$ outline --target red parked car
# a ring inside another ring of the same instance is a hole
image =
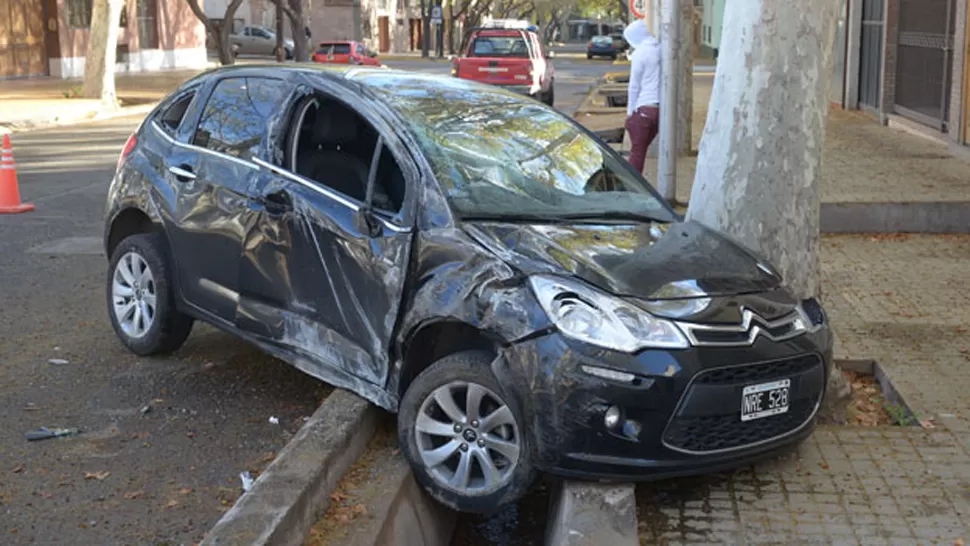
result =
[[[370,66],[381,66],[380,62],[377,58],[377,53],[371,50],[361,43],[354,41],[333,41],[329,42],[322,42],[312,57],[313,62],[328,64],[350,64]]]
[[[552,51],[545,51],[537,32],[537,28],[525,21],[494,20],[486,25],[470,30],[459,55],[453,58],[452,75],[456,77],[504,87],[533,97],[551,106],[554,102],[554,82],[555,72],[551,59],[555,56]]]

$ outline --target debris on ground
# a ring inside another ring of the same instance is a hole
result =
[[[269,419],[269,423],[273,425],[279,425],[280,423],[279,418],[274,416],[271,416]]]
[[[248,492],[252,487],[255,480],[253,478],[249,471],[245,471],[240,474],[240,478],[242,482],[242,487],[244,492]]]
[[[48,439],[75,435],[80,433],[80,430],[76,428],[55,428],[41,427],[41,428],[29,431],[25,434],[27,441],[36,441]]]
[[[88,480],[93,479],[100,481],[102,481],[110,475],[110,471],[99,471],[97,472],[85,472],[84,479]]]
[[[53,358],[48,360],[49,364],[59,366],[65,365],[69,364],[69,360],[57,358]]]
[[[886,400],[879,384],[873,375],[863,374],[853,371],[843,371],[852,389],[852,397],[847,407],[848,424],[864,426],[886,426],[902,424],[904,409],[896,408]],[[901,415],[893,415],[897,413]]]
[[[140,409],[140,413],[144,415],[152,411],[152,407],[150,404],[144,406]]]

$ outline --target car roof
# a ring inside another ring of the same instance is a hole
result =
[[[179,88],[201,81],[233,75],[240,77],[250,76],[277,77],[288,74],[302,74],[310,78],[324,78],[332,82],[355,82],[379,96],[396,87],[405,86],[412,90],[426,87],[429,95],[438,87],[459,90],[465,93],[479,94],[500,93],[515,97],[520,97],[516,93],[470,80],[454,78],[450,76],[429,74],[403,70],[351,65],[339,65],[316,63],[298,63],[282,65],[276,63],[269,62],[217,67],[206,71],[183,83]],[[532,102],[532,99],[522,96],[522,100]]]

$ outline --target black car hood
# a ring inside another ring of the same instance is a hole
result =
[[[748,250],[694,221],[673,224],[655,223],[570,223],[538,224],[475,221],[465,223],[465,230],[481,244],[527,274],[543,272],[573,274],[598,287],[617,295],[646,299],[668,299],[713,296],[725,296],[773,290],[781,285],[780,277]]]

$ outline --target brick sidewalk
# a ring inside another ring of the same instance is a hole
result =
[[[827,203],[930,202],[970,201],[970,164],[951,155],[945,146],[904,132],[879,125],[873,118],[859,112],[830,109],[823,153],[822,176],[822,200]],[[710,80],[695,78],[692,132],[693,150],[698,150],[706,119],[711,90]],[[677,164],[677,200],[683,203],[688,203],[698,157],[680,157]],[[656,181],[657,158],[648,158],[644,170],[649,180]]]
[[[824,298],[839,341],[836,350],[838,358],[877,359],[904,400],[923,418],[934,419],[937,428],[895,427],[823,426],[793,454],[732,473],[638,486],[637,492],[641,542],[667,544],[727,543],[736,544],[963,544],[958,540],[970,541],[970,401],[965,395],[970,389],[970,337],[964,327],[970,324],[970,236],[827,236],[822,239]]]

